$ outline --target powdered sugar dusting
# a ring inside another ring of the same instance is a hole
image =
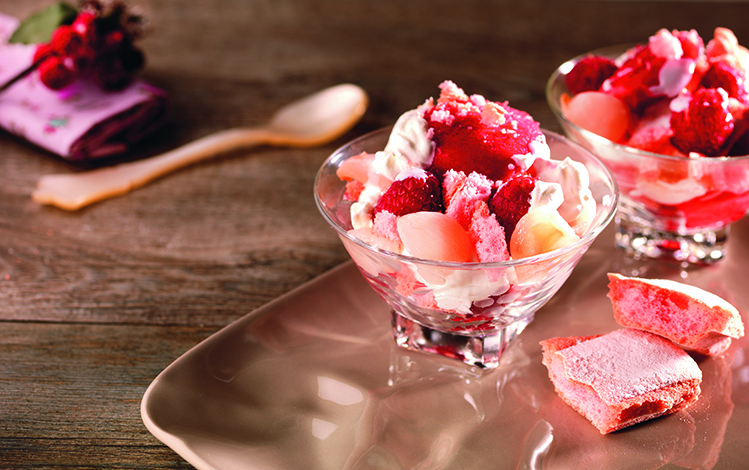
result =
[[[641,282],[665,289],[680,292],[689,296],[701,302],[709,307],[719,307],[731,312],[736,315],[739,315],[737,309],[731,304],[722,298],[712,293],[696,287],[679,282],[665,279],[639,279]]]
[[[701,370],[690,356],[667,340],[655,335],[635,329],[621,329],[588,341],[581,342],[576,345],[557,352],[562,358],[566,374],[569,379],[588,385],[593,388],[604,402],[611,405],[686,380],[701,379]]]

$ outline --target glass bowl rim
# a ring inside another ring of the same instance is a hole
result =
[[[361,142],[381,135],[390,133],[392,126],[387,126],[367,133],[344,144],[327,157],[316,174],[314,181],[314,197],[318,209],[328,223],[337,231],[339,235],[367,250],[397,261],[446,268],[475,269],[487,269],[506,268],[531,265],[563,256],[576,251],[592,243],[609,224],[613,220],[619,204],[620,196],[617,182],[608,168],[598,157],[579,144],[564,136],[549,130],[541,129],[545,136],[550,136],[580,150],[599,165],[600,172],[605,175],[612,190],[612,200],[610,209],[590,231],[576,241],[558,249],[532,256],[513,260],[494,262],[455,262],[431,260],[395,253],[372,246],[352,235],[329,216],[319,195],[318,189],[323,170],[328,165],[347,148]]]
[[[547,81],[545,93],[547,103],[556,117],[561,121],[586,137],[586,139],[600,143],[617,150],[645,158],[654,158],[668,161],[683,162],[687,158],[691,161],[714,165],[722,163],[749,161],[749,155],[727,156],[710,157],[706,156],[684,157],[654,153],[614,142],[606,138],[596,134],[573,123],[566,118],[561,111],[558,101],[553,100],[551,90],[558,81],[569,72],[576,63],[586,56],[595,55],[602,55],[613,58],[617,57],[638,45],[630,42],[630,44],[621,44],[592,50],[578,55],[564,62],[556,68]]]

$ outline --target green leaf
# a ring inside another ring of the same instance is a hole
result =
[[[58,2],[37,13],[33,14],[20,24],[9,39],[9,43],[15,43],[32,44],[48,42],[54,30],[61,25],[66,24],[71,24],[77,15],[77,10],[73,7],[63,2]]]

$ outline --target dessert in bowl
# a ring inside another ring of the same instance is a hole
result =
[[[567,135],[603,160],[616,178],[621,194],[620,206],[616,218],[616,245],[631,255],[699,263],[712,263],[724,258],[730,224],[742,218],[749,208],[749,88],[745,79],[749,64],[749,52],[739,45],[731,30],[719,27],[707,45],[695,31],[658,31],[645,45],[617,46],[584,54],[562,64],[550,77],[546,90],[547,100]]]
[[[351,257],[371,286],[391,306],[394,339],[400,347],[443,355],[484,368],[495,368],[505,347],[532,321],[535,312],[560,288],[587,249],[615,215],[618,197],[615,181],[602,162],[584,148],[559,135],[542,130],[530,116],[503,103],[494,103],[477,95],[469,96],[451,82],[444,82],[439,100],[431,100],[403,115],[394,126],[365,135],[338,149],[324,162],[315,180],[315,199],[324,218],[335,229]]]

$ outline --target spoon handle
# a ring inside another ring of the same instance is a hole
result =
[[[169,173],[199,161],[230,150],[269,142],[272,138],[272,133],[262,128],[256,129],[231,129],[218,132],[204,137],[178,148],[157,156],[141,160],[119,164],[114,166],[79,173],[46,175],[41,177],[31,198],[37,203],[53,205],[63,209],[73,211],[95,202],[112,197],[123,195]]]

